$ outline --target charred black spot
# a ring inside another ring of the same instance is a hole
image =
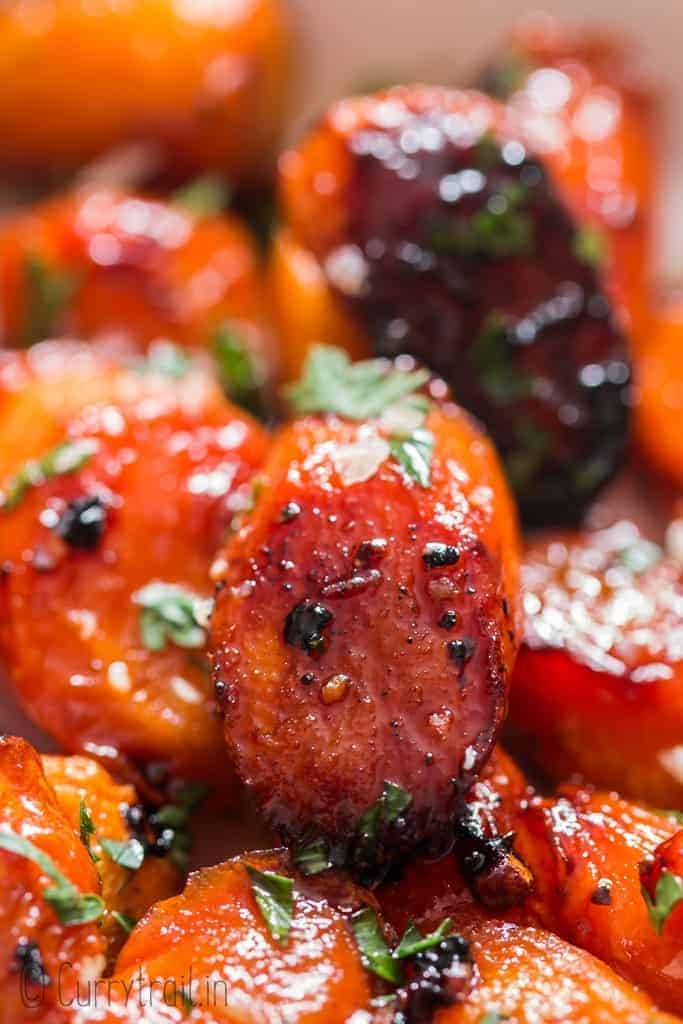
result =
[[[290,501],[285,504],[280,513],[280,523],[287,523],[292,521],[300,515],[302,510],[300,505],[294,501]]]
[[[374,567],[385,558],[388,552],[388,542],[383,537],[370,540],[364,541],[358,546],[355,557],[355,564],[359,567]]]
[[[323,605],[307,598],[292,609],[285,618],[284,637],[286,643],[298,647],[311,654],[319,652],[324,648],[325,640],[322,631],[332,620],[333,616],[332,612]]]
[[[312,672],[308,672],[301,675],[300,680],[302,684],[307,686],[312,684],[316,681],[316,676]]]
[[[438,621],[438,626],[446,630],[451,630],[457,624],[458,618],[457,614],[454,610],[450,609],[443,612],[443,613]]]
[[[397,993],[396,1008],[393,1020],[394,1024],[422,1024],[433,1019],[436,1009],[452,1005],[468,989],[472,971],[472,961],[469,944],[460,935],[454,935],[442,940],[439,944],[412,957],[408,964],[408,981]]]
[[[601,878],[591,896],[591,902],[596,905],[607,906],[611,905],[612,899],[612,880],[605,878]]]
[[[458,668],[463,668],[473,655],[476,647],[475,641],[469,637],[465,637],[447,642],[448,655]]]
[[[56,526],[55,531],[70,547],[81,550],[93,550],[98,546],[106,526],[107,516],[107,510],[101,499],[97,496],[85,496],[72,500],[65,510]]]
[[[442,567],[456,564],[460,558],[460,551],[456,546],[437,542],[431,542],[426,544],[422,553],[422,561],[430,568]]]

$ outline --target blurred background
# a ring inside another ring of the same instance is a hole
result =
[[[373,0],[347,0],[342,4],[329,0],[289,0],[305,59],[298,65],[292,133],[296,135],[307,122],[332,99],[351,90],[395,80],[419,79],[447,83],[467,82],[500,43],[501,38],[522,19],[548,14],[578,25],[591,24],[633,37],[645,71],[660,89],[664,119],[662,127],[663,193],[659,211],[659,267],[668,277],[683,278],[683,187],[683,70],[680,63],[683,50],[683,5],[677,0],[659,2],[607,0],[551,0],[536,6],[522,0],[481,0],[466,4],[451,0]]]

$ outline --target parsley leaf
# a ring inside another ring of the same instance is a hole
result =
[[[263,415],[263,374],[247,344],[233,326],[226,323],[217,328],[214,336],[213,353],[221,384],[225,392],[232,401],[256,415]]]
[[[149,821],[155,830],[173,829],[173,833],[169,853],[172,860],[183,873],[187,868],[192,842],[188,827],[191,814],[209,794],[211,787],[201,782],[185,782],[175,793],[175,802],[161,806],[151,815]]]
[[[642,894],[647,907],[650,920],[656,932],[660,934],[667,919],[677,904],[683,900],[683,879],[677,875],[665,871],[660,875],[655,888],[655,897],[653,902],[647,892],[643,887]]]
[[[412,796],[400,787],[389,781],[384,781],[382,795],[361,817],[356,830],[357,844],[355,859],[362,861],[372,861],[376,850],[378,838],[383,829],[393,824],[399,818],[412,802]]]
[[[97,863],[100,858],[92,851],[90,842],[91,837],[95,835],[96,829],[90,812],[84,800],[81,797],[79,809],[79,834],[80,840],[86,848],[93,863]]]
[[[606,253],[606,242],[604,234],[597,227],[590,225],[583,225],[574,234],[572,245],[574,255],[580,262],[598,269],[604,262]]]
[[[429,488],[431,480],[431,461],[434,445],[434,438],[431,432],[423,428],[417,428],[408,438],[391,438],[389,442],[392,454],[408,475],[413,479],[423,488]]]
[[[43,257],[35,253],[27,253],[24,258],[23,268],[26,302],[26,314],[22,342],[27,347],[38,341],[45,340],[56,328],[57,320],[73,297],[78,285],[78,276],[72,272],[61,270]]]
[[[0,508],[11,512],[21,501],[29,490],[42,485],[48,480],[58,476],[66,475],[76,472],[85,466],[99,449],[99,443],[93,439],[84,439],[71,442],[62,442],[39,459],[28,460],[21,469],[9,479],[2,493]]]
[[[409,922],[401,939],[393,954],[398,959],[411,957],[438,944],[446,935],[451,926],[452,922],[450,918],[445,918],[434,931],[424,937],[412,921]]]
[[[197,217],[205,217],[219,214],[229,203],[231,196],[231,188],[226,179],[216,174],[207,174],[198,177],[174,192],[172,198],[175,203],[182,206]]]
[[[133,595],[133,601],[141,607],[139,623],[142,642],[150,651],[162,651],[169,641],[183,648],[202,648],[206,641],[206,629],[212,601],[204,599],[178,585],[159,582],[154,582],[147,585]]]
[[[142,866],[145,856],[145,848],[138,838],[132,837],[127,840],[118,840],[102,838],[100,842],[101,847],[116,864],[129,870],[136,871]]]
[[[262,872],[248,864],[245,865],[251,884],[253,895],[271,935],[283,946],[287,943],[292,921],[294,901],[293,880],[270,871]]]
[[[423,370],[404,372],[389,368],[386,361],[379,359],[352,363],[345,351],[332,346],[316,345],[309,352],[301,381],[286,388],[286,395],[295,410],[300,413],[331,412],[357,421],[378,416],[390,406],[421,388],[429,380],[429,373]]]
[[[131,917],[118,911],[112,911],[111,915],[114,920],[122,929],[126,934],[130,934],[133,930],[137,922]]]
[[[488,316],[470,348],[469,358],[483,392],[490,401],[499,406],[507,405],[531,395],[532,378],[513,364],[512,353],[507,336],[507,326],[504,318],[499,313],[493,313]]]
[[[499,1024],[510,1019],[508,1015],[501,1014],[497,1011],[489,1011],[480,1018],[479,1024]]]
[[[403,973],[400,963],[393,956],[384,938],[375,912],[369,907],[365,907],[352,915],[351,924],[354,935],[359,948],[364,966],[385,981],[395,984],[401,983]]]
[[[292,852],[292,861],[301,873],[305,876],[313,876],[328,870],[332,866],[329,856],[328,846],[323,838],[312,835],[308,836],[304,835],[302,839],[294,848]]]
[[[478,210],[469,217],[441,216],[432,219],[428,229],[428,243],[437,253],[458,258],[466,256],[485,257],[495,259],[525,255],[531,251],[533,242],[533,221],[524,208],[527,201],[527,190],[517,182],[509,182],[492,192],[483,208]]]
[[[36,864],[55,884],[44,890],[43,895],[63,924],[69,926],[98,920],[105,911],[105,905],[100,896],[93,894],[81,894],[75,886],[62,873],[47,854],[28,840],[16,833],[4,830],[0,832],[0,848],[25,858]]]

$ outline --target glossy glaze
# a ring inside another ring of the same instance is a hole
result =
[[[178,3],[161,0],[136,0],[120,8],[103,1],[87,4],[79,0],[40,0],[28,10],[19,1],[4,5],[0,22],[3,42],[0,79],[5,100],[0,117],[0,163],[10,170],[53,174],[68,170],[112,148],[132,142],[151,147],[151,160],[176,175],[217,166],[238,180],[258,178],[267,170],[283,111],[286,44],[282,13],[278,0],[248,0],[236,5]]]
[[[511,722],[525,748],[544,774],[559,780],[577,771],[592,782],[662,806],[678,807],[683,796],[683,751],[680,746],[683,715],[681,688],[683,681],[683,585],[680,562],[645,540],[632,523],[622,522],[602,531],[542,536],[529,543],[524,554],[522,571],[525,640],[515,668],[511,697]]]
[[[42,895],[51,882],[38,866],[20,855],[0,849],[0,1021],[4,1024],[20,1024],[38,1020],[47,1024],[60,1024],[69,1020],[68,1005],[75,997],[77,978],[97,978],[105,968],[107,947],[105,936],[98,922],[68,926],[61,923]],[[0,833],[9,830],[27,839],[45,853],[81,894],[99,894],[100,884],[96,869],[73,827],[44,776],[39,756],[23,739],[3,736],[0,740]],[[32,965],[23,971],[21,952],[30,942],[33,953]]]
[[[162,339],[197,350],[212,352],[217,328],[228,328],[238,336],[264,383],[274,376],[273,343],[266,326],[265,299],[257,255],[246,229],[230,214],[199,215],[180,202],[156,200],[136,193],[92,188],[70,193],[25,209],[7,220],[0,231],[0,305],[2,309],[0,340],[5,346],[22,347],[49,337],[67,336],[85,339],[116,334],[133,347],[145,348],[153,341]],[[61,301],[46,301],[45,289],[61,290]]]
[[[665,303],[655,323],[647,344],[638,354],[636,364],[637,400],[634,415],[634,431],[636,444],[647,463],[668,478],[679,493],[683,490],[683,438],[679,427],[683,402],[683,303]]]
[[[601,958],[619,973],[648,992],[663,1008],[680,1013],[683,1007],[683,974],[681,970],[681,917],[676,911],[659,935],[654,927],[641,889],[641,868],[662,844],[677,832],[680,824],[663,812],[658,815],[610,794],[566,787],[559,799],[534,801],[518,820],[515,847],[535,874],[535,890],[529,906],[545,926]]]
[[[2,508],[1,554],[2,652],[14,690],[25,712],[68,751],[85,752],[128,769],[156,762],[155,781],[161,783],[171,775],[227,780],[229,769],[215,773],[225,756],[202,648],[185,649],[169,641],[161,650],[149,650],[142,638],[137,592],[154,580],[180,585],[199,597],[210,597],[209,564],[236,510],[248,500],[251,474],[265,456],[266,437],[252,420],[226,403],[208,374],[192,370],[181,379],[120,368],[83,346],[54,343],[34,347],[28,355],[0,355],[0,420],[4,441],[0,464],[0,479],[4,488],[28,458],[42,456],[64,440],[91,439],[98,449],[79,471],[56,477],[27,491],[14,509]],[[74,548],[59,535],[59,524],[70,503],[84,495],[100,495],[107,521],[99,543],[91,551]]]
[[[629,371],[626,346],[604,293],[602,276],[579,249],[586,225],[572,214],[558,180],[529,143],[526,128],[505,109],[479,93],[451,91],[423,86],[404,86],[378,94],[337,102],[302,146],[280,158],[281,190],[286,226],[292,234],[281,237],[273,275],[276,294],[292,283],[288,306],[283,300],[285,342],[310,314],[315,283],[307,277],[298,302],[296,266],[288,270],[287,258],[302,261],[301,248],[313,253],[353,327],[349,337],[354,348],[360,325],[372,350],[391,357],[407,350],[448,379],[456,398],[484,421],[499,447],[526,522],[574,521],[621,461],[625,442]],[[328,303],[317,299],[318,313],[327,316]],[[318,337],[325,337],[328,322],[319,322]],[[332,317],[329,328],[338,335],[340,326]]]
[[[385,780],[399,785],[413,798],[402,827],[389,829],[384,856],[437,837],[448,827],[457,792],[470,782],[491,749],[505,710],[507,677],[515,645],[517,560],[514,512],[492,448],[466,416],[452,404],[430,412],[426,425],[435,438],[431,485],[423,489],[393,462],[377,421],[356,423],[331,416],[301,418],[280,432],[262,476],[263,486],[253,514],[231,540],[217,566],[221,579],[212,626],[214,677],[226,714],[226,736],[239,773],[254,790],[270,821],[294,834],[312,824],[335,839],[350,840],[362,814],[380,797]],[[456,611],[455,625],[441,620],[448,611]],[[320,630],[321,643],[313,643],[313,628]]]
[[[136,923],[155,902],[173,895],[181,888],[182,875],[171,857],[146,856],[142,866],[133,872],[120,865],[102,849],[101,840],[106,838],[125,843],[135,835],[126,816],[131,808],[139,808],[139,797],[133,785],[119,783],[100,765],[89,758],[77,756],[42,755],[41,761],[47,782],[54,792],[59,805],[75,832],[80,832],[82,802],[89,812],[95,830],[88,843],[97,860],[96,867],[100,879],[101,891],[107,910],[102,922],[108,945],[108,957],[112,959],[127,937],[127,932],[112,915],[112,910]]]

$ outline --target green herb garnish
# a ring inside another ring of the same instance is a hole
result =
[[[584,225],[575,232],[572,245],[573,252],[576,258],[581,262],[597,269],[604,263],[606,252],[606,242],[604,234],[596,226]]]
[[[469,358],[482,390],[488,399],[497,405],[502,406],[518,401],[529,396],[532,389],[532,378],[514,365],[505,320],[500,314],[492,313],[486,319],[469,350]]]
[[[299,871],[306,876],[314,876],[328,870],[332,866],[329,856],[328,845],[324,839],[312,835],[308,837],[305,835],[292,851],[292,861]]]
[[[100,858],[91,850],[91,838],[95,835],[96,829],[90,812],[84,800],[81,797],[79,808],[79,834],[80,840],[86,848],[93,863],[97,863]]]
[[[143,864],[145,857],[145,847],[137,838],[132,837],[127,840],[117,840],[104,838],[100,839],[100,845],[107,855],[118,865],[132,871],[137,871]]]
[[[365,907],[352,915],[351,922],[353,932],[360,951],[363,963],[366,968],[387,982],[397,985],[401,982],[403,973],[399,961],[395,959],[384,938],[375,912],[369,907]]]
[[[19,504],[29,490],[40,486],[52,478],[76,472],[85,466],[99,449],[99,443],[92,438],[63,442],[40,458],[30,460],[14,475],[10,478],[4,489],[0,503],[0,509],[11,512]]]
[[[137,922],[131,917],[118,911],[112,911],[111,916],[126,934],[130,934],[133,930]]]
[[[133,601],[141,607],[139,619],[140,632],[143,644],[151,651],[162,651],[169,641],[183,648],[202,648],[206,641],[206,630],[211,603],[179,585],[155,582],[147,585],[133,595]]]
[[[228,324],[224,324],[215,330],[213,346],[213,353],[221,384],[225,392],[232,401],[256,415],[263,415],[263,374],[253,354],[234,326]]]
[[[389,443],[392,454],[408,475],[424,488],[429,488],[431,480],[431,462],[434,445],[434,438],[431,432],[423,428],[418,428],[409,436],[405,438],[391,438]]]
[[[223,178],[216,174],[206,174],[195,179],[173,193],[172,200],[198,217],[214,216],[218,214],[229,204],[231,196],[231,189],[229,183]]]
[[[75,294],[79,283],[77,275],[71,272],[60,270],[43,257],[35,253],[27,253],[24,258],[23,267],[26,301],[26,314],[22,340],[22,344],[27,347],[34,343],[48,338],[56,328],[58,319]]]
[[[435,252],[456,257],[475,256],[495,259],[530,254],[533,243],[533,221],[525,208],[527,200],[527,190],[517,182],[509,182],[490,194],[484,208],[478,210],[470,216],[445,215],[431,219],[428,229],[428,243]]]
[[[489,1011],[480,1018],[479,1024],[499,1024],[510,1019],[508,1015],[502,1014],[497,1011]]]
[[[301,381],[286,388],[287,398],[298,413],[331,412],[357,421],[379,416],[390,406],[420,389],[429,380],[429,372],[422,370],[407,372],[387,369],[387,362],[379,359],[352,363],[345,351],[332,346],[316,345],[309,352]]]
[[[183,873],[187,868],[192,842],[188,827],[192,812],[198,807],[211,791],[211,787],[201,782],[187,782],[178,788],[175,795],[175,802],[164,805],[157,809],[152,816],[155,827],[159,827],[172,829],[174,833],[169,852],[170,858]]]
[[[423,936],[413,922],[409,922],[399,943],[393,953],[394,957],[401,959],[411,957],[440,943],[446,936],[451,926],[452,922],[450,918],[445,918],[435,931]]]
[[[480,83],[480,87],[483,91],[500,100],[506,100],[515,92],[522,88],[531,70],[529,63],[521,54],[512,49],[508,49],[500,55],[498,59],[485,70]]]
[[[378,800],[365,812],[359,821],[356,832],[357,842],[356,859],[373,861],[379,836],[388,827],[395,823],[412,802],[412,796],[400,787],[389,781],[385,781],[382,793]]]
[[[55,884],[43,891],[43,897],[52,908],[61,922],[67,926],[91,922],[99,919],[105,911],[105,903],[98,894],[81,894],[78,890],[62,873],[47,854],[25,838],[11,831],[0,831],[0,848],[29,860],[37,865]]]
[[[246,870],[249,876],[254,897],[270,933],[274,939],[284,946],[287,942],[293,917],[294,896],[292,879],[269,871],[262,872],[247,864]]]
[[[517,494],[521,493],[533,480],[540,469],[547,454],[551,450],[552,440],[551,435],[532,419],[528,418],[522,418],[517,421],[514,433],[515,447],[504,456],[505,470],[511,485]]]
[[[660,934],[667,919],[677,904],[683,901],[683,879],[677,875],[665,871],[660,875],[655,888],[655,897],[653,902],[646,890],[642,887],[642,895],[647,907],[650,920],[656,932]]]

